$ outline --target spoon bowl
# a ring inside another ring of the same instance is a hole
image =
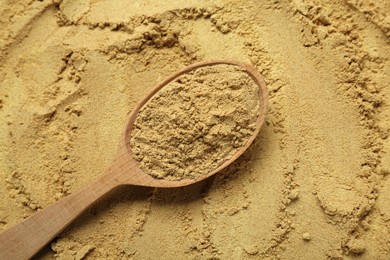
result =
[[[133,177],[138,176],[139,179],[131,179],[129,184],[133,184],[143,186],[158,187],[165,188],[186,186],[205,179],[211,176],[225,168],[237,159],[241,155],[243,154],[252,143],[258,134],[263,124],[267,110],[268,98],[268,93],[264,79],[252,66],[238,61],[219,60],[196,63],[185,68],[173,74],[160,83],[136,105],[129,116],[124,129],[120,144],[120,148],[118,154],[118,159],[123,158],[122,163],[128,162],[132,167],[132,173]],[[140,169],[140,163],[134,160],[132,155],[132,151],[129,144],[132,130],[133,129],[135,120],[140,110],[157,92],[180,76],[202,67],[217,65],[222,65],[220,64],[233,65],[243,68],[258,86],[259,108],[259,112],[256,123],[256,127],[252,134],[248,139],[247,143],[238,150],[231,158],[227,160],[221,165],[215,169],[213,169],[208,173],[196,179],[168,180],[154,178]]]
[[[134,108],[128,118],[121,138],[118,151],[117,156],[112,166],[107,169],[106,173],[93,182],[81,189],[69,195],[46,208],[39,211],[23,221],[0,234],[0,259],[29,259],[34,255],[88,208],[92,204],[115,188],[122,185],[132,185],[165,188],[169,188],[186,186],[200,181],[207,178],[223,169],[236,160],[251,144],[259,132],[264,120],[267,109],[267,100],[268,98],[266,84],[262,76],[251,66],[240,62],[234,61],[219,60],[197,63],[189,66],[175,73],[160,83],[143,99]],[[235,65],[244,69],[258,86],[259,91],[258,95],[260,106],[255,129],[244,146],[239,149],[235,154],[221,165],[215,169],[211,169],[209,173],[196,179],[169,180],[157,179],[141,170],[139,162],[134,159],[130,146],[130,139],[135,120],[140,110],[158,91],[178,77],[189,72],[201,67],[217,65],[220,64]]]

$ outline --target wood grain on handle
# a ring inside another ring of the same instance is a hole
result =
[[[8,260],[29,259],[42,248],[47,244],[58,234],[97,200],[117,186],[123,184],[123,171],[118,171],[118,167],[111,167],[105,174],[95,181],[83,188],[69,195],[48,207],[39,211],[35,214],[9,229],[0,234],[0,259]],[[128,171],[125,175],[131,175]]]

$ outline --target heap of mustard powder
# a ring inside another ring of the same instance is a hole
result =
[[[247,141],[255,129],[259,110],[258,86],[245,70],[235,65],[214,65],[199,68],[178,78],[164,87],[144,105],[137,116],[132,134],[130,143],[134,158],[140,162],[141,169],[155,178],[173,180],[194,179],[207,174],[212,170],[218,167],[233,156]]]

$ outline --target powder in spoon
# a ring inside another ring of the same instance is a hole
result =
[[[140,162],[140,168],[145,172],[156,178],[170,180],[193,179],[206,175],[232,157],[239,149],[247,143],[248,139],[254,132],[259,111],[258,86],[244,69],[235,65],[213,65],[199,68],[181,76],[165,86],[144,105],[137,116],[131,136],[130,145],[135,159]]]

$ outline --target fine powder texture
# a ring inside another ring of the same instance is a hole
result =
[[[241,147],[245,145],[255,129],[257,117],[259,113],[259,103],[258,86],[245,70],[235,65],[213,65],[199,68],[181,76],[165,86],[144,105],[137,116],[132,133],[130,143],[134,158],[140,162],[141,169],[156,178],[162,178],[171,180],[194,179],[207,174],[218,167],[233,156]]]
[[[313,0],[268,0],[256,1],[222,0],[151,1],[107,0],[0,0],[0,233],[94,180],[108,168],[115,159],[124,123],[134,106],[160,82],[176,71],[196,62],[218,59],[237,60],[250,64],[265,77],[269,94],[268,111],[261,131],[248,150],[231,165],[212,177],[191,186],[174,189],[153,189],[142,187],[120,187],[108,197],[98,202],[48,244],[35,259],[137,259],[216,259],[240,260],[279,259],[380,260],[390,257],[390,0],[351,0],[335,1]]]

